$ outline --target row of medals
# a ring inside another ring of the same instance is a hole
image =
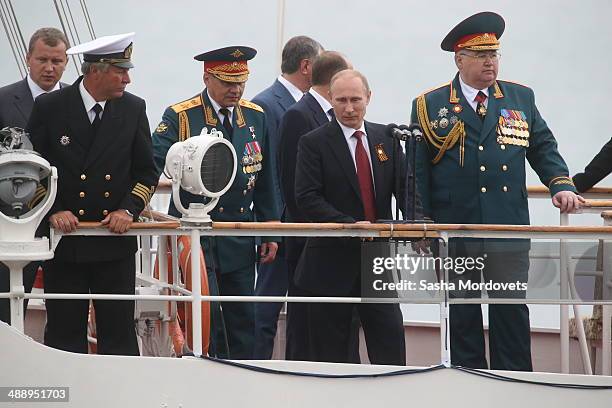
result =
[[[502,109],[498,122],[497,129],[497,142],[500,144],[507,144],[516,145],[524,147],[528,147],[530,134],[529,135],[528,124],[525,119],[525,114],[521,111],[515,111]]]
[[[250,174],[258,172],[262,170],[262,161],[263,157],[261,153],[256,153],[249,155],[244,155],[241,160],[243,173]]]

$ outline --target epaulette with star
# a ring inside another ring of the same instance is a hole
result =
[[[262,107],[254,103],[247,100],[241,99],[240,98],[239,105],[243,107],[252,109],[263,113],[264,111]]]
[[[194,107],[201,106],[202,104],[202,100],[201,95],[196,95],[196,96],[192,98],[178,103],[171,106],[171,110],[172,109],[177,113],[187,110]]]

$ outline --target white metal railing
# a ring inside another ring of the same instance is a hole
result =
[[[566,259],[565,240],[569,238],[583,240],[612,239],[612,227],[589,227],[495,226],[495,231],[487,228],[492,226],[470,225],[466,226],[448,225],[384,225],[378,230],[376,224],[367,229],[349,228],[345,225],[337,224],[331,228],[313,228],[313,224],[284,224],[281,229],[266,223],[249,223],[248,228],[243,228],[248,224],[235,224],[228,223],[223,228],[207,230],[191,229],[132,229],[126,234],[144,237],[158,236],[170,238],[176,249],[176,236],[188,235],[195,244],[191,246],[199,251],[199,236],[336,236],[370,238],[381,237],[401,239],[405,238],[438,237],[445,242],[452,238],[540,238],[561,240],[560,250],[561,256],[561,281],[569,281],[570,277]],[[323,297],[300,297],[278,296],[272,297],[252,296],[203,296],[201,292],[199,253],[191,257],[192,281],[192,290],[188,291],[178,284],[178,277],[175,277],[173,285],[166,284],[165,288],[184,294],[180,295],[115,295],[93,294],[7,294],[3,297],[19,296],[23,298],[54,299],[62,298],[75,299],[88,299],[182,301],[191,302],[193,321],[193,350],[196,355],[202,355],[201,303],[209,301],[291,302],[355,303],[359,302],[436,304],[440,306],[441,329],[440,333],[441,347],[441,362],[446,365],[450,364],[450,350],[447,321],[449,305],[470,303],[487,304],[500,303],[559,304],[567,309],[568,305],[587,304],[603,304],[606,311],[612,304],[609,300],[593,301],[580,301],[567,298],[555,299],[527,300],[523,299],[454,299],[443,296],[439,299],[410,299]],[[104,229],[94,228],[83,228],[74,233],[80,235],[114,235]],[[161,280],[168,276],[167,263],[164,256],[160,256],[159,274]],[[561,349],[561,361],[569,361],[569,344]],[[602,355],[605,362],[610,361],[610,351],[604,348]],[[56,245],[61,236],[55,231],[52,235],[52,244]],[[609,311],[604,314],[604,328],[609,320]],[[609,342],[610,334],[604,331],[604,343]],[[176,251],[173,251],[172,263],[176,263]],[[609,281],[611,275],[604,273],[605,282]],[[561,337],[569,338],[562,330]],[[609,367],[604,369],[604,375],[609,371]],[[178,268],[174,267],[172,272],[177,273]],[[162,238],[161,245],[165,244]],[[569,295],[569,282],[567,287]]]
[[[188,229],[132,229],[126,234],[140,236],[142,256],[139,264],[144,278],[149,281],[155,280],[163,288],[181,294],[175,295],[34,294],[25,294],[17,289],[5,294],[0,294],[0,298],[39,299],[87,299],[181,301],[191,302],[193,318],[193,350],[196,355],[202,355],[201,304],[208,301],[293,302],[356,303],[358,302],[440,304],[440,318],[441,360],[443,364],[450,364],[450,336],[444,334],[451,329],[445,326],[449,304],[472,303],[484,304],[501,303],[559,304],[561,320],[560,332],[562,372],[569,373],[569,305],[573,306],[576,319],[583,363],[587,373],[592,372],[581,319],[576,305],[603,304],[603,327],[602,374],[609,376],[612,370],[610,366],[610,327],[612,301],[581,301],[576,299],[573,279],[576,272],[571,266],[567,245],[568,240],[593,240],[604,239],[612,242],[612,228],[596,227],[582,227],[568,228],[570,218],[566,215],[560,215],[560,228],[537,226],[525,230],[516,226],[498,226],[494,231],[475,224],[459,230],[453,225],[440,226],[416,225],[409,229],[404,226],[388,226],[388,233],[384,237],[404,238],[409,237],[415,238],[436,235],[447,243],[449,238],[513,238],[552,239],[560,241],[561,298],[569,300],[549,299],[532,300],[518,299],[451,299],[443,296],[444,301],[423,299],[354,298],[267,296],[203,296],[201,292],[199,253],[191,258],[192,280],[192,290],[188,291],[179,282],[176,236],[189,235],[193,243],[192,248],[199,250],[199,239],[201,235],[220,236],[312,236],[373,238],[382,237],[379,229],[340,228],[320,230],[314,229],[311,224],[287,224],[281,229],[264,224],[253,224],[248,228],[227,228],[208,230]],[[173,284],[167,284],[168,269],[166,256],[159,256],[159,281],[152,277],[151,254],[159,251],[152,248],[150,237],[165,237],[159,241],[161,248],[169,238],[172,249]],[[604,299],[612,299],[612,258],[607,255],[602,274],[604,281]],[[81,235],[113,235],[104,229],[92,228],[81,228],[74,234]],[[612,205],[608,207],[590,207],[583,209],[583,214],[612,210]],[[529,190],[529,198],[551,198],[545,190],[533,192]],[[52,244],[54,249],[61,236],[56,231],[52,231]],[[612,250],[609,243],[605,254],[610,254]],[[601,197],[601,193],[592,196]]]

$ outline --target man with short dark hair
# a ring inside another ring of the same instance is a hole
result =
[[[160,172],[164,167],[167,152],[172,144],[200,134],[203,128],[210,132],[213,128],[222,132],[224,137],[232,143],[238,157],[238,169],[233,184],[210,213],[212,220],[246,222],[253,221],[256,215],[258,221],[278,221],[279,217],[274,193],[273,172],[266,128],[266,118],[260,106],[242,98],[249,74],[248,62],[258,53],[255,49],[243,46],[232,46],[209,51],[193,58],[204,63],[203,78],[206,88],[195,96],[185,101],[174,104],[166,109],[160,123],[153,134],[154,158]],[[254,237],[220,237],[202,237],[201,241],[208,273],[209,286],[211,294],[252,296],[254,292],[255,264],[271,263],[275,258],[278,246],[276,237],[263,237],[257,258]],[[209,355],[235,359],[253,359],[254,335],[254,308],[252,303],[240,302],[224,302],[222,306],[223,318],[218,312],[218,305],[214,303],[211,309],[211,339]],[[203,202],[205,198],[181,190],[180,194],[183,205],[196,202]],[[168,213],[176,216],[180,215],[172,202]]]
[[[312,87],[304,96],[283,115],[279,128],[280,143],[279,152],[279,160],[281,189],[285,205],[285,222],[308,222],[308,218],[299,211],[295,197],[295,174],[299,139],[307,133],[326,124],[333,119],[333,109],[330,102],[329,85],[332,77],[338,72],[350,67],[350,64],[343,55],[335,51],[323,51],[314,61],[312,68]],[[308,338],[307,317],[306,313],[307,305],[303,303],[288,303],[287,307],[286,332],[286,358],[292,360],[310,360]],[[288,292],[290,296],[302,296],[306,295],[294,284],[295,269],[306,239],[302,237],[286,237],[284,241],[285,247],[285,254],[288,270]],[[358,362],[358,327],[357,327],[354,345],[351,349],[354,353],[353,362]]]
[[[482,12],[469,17],[452,29],[442,41],[441,49],[454,53],[454,61],[459,72],[450,83],[424,93],[415,99],[412,108],[412,122],[420,123],[425,135],[425,143],[418,143],[416,172],[425,214],[438,223],[475,224],[530,224],[525,179],[525,158],[542,181],[550,189],[553,205],[563,212],[571,212],[580,206],[583,199],[575,194],[576,190],[568,174],[568,169],[557,149],[557,142],[537,109],[533,90],[520,84],[498,80],[500,38],[506,26],[501,15],[490,12]],[[529,271],[529,240],[462,240],[450,241],[449,254],[456,257],[484,258],[484,268],[458,272],[450,271],[453,283],[458,286],[463,282],[517,282],[526,285]],[[489,333],[490,369],[532,371],[529,313],[526,304],[490,304],[489,308]],[[452,304],[450,308],[451,361],[455,365],[473,368],[487,368],[481,304]],[[526,298],[526,290],[510,291],[489,291],[489,297],[522,299]],[[450,292],[451,297],[480,298],[481,290]]]
[[[311,222],[368,223],[391,218],[391,196],[401,199],[403,192],[395,191],[394,175],[397,166],[405,175],[405,157],[386,134],[384,125],[364,121],[371,94],[367,80],[359,71],[343,70],[332,76],[329,93],[335,119],[300,138],[298,149],[295,184],[297,209]],[[402,314],[397,304],[335,304],[308,303],[308,312],[310,353],[313,360],[331,362],[349,362],[350,330],[353,308],[357,308],[365,334],[369,357],[372,364],[405,365],[405,345]],[[309,237],[295,272],[295,284],[310,296],[331,296],[360,297],[363,290],[360,272],[361,249],[359,238],[332,238]]]
[[[25,128],[31,112],[34,101],[39,95],[59,89],[65,85],[59,82],[67,64],[66,51],[69,45],[64,33],[55,28],[40,28],[30,38],[26,60],[29,71],[27,76],[22,80],[0,88],[0,128],[11,127]],[[26,294],[30,294],[40,262],[31,262],[23,268],[23,281]],[[9,284],[9,273],[8,268],[0,262],[0,293],[10,291]],[[0,299],[0,320],[10,323],[10,308],[8,299]],[[28,299],[24,299],[24,310],[27,310]],[[13,215],[13,211],[9,209],[9,215]]]
[[[28,127],[34,148],[58,170],[58,195],[49,213],[49,222],[53,228],[64,233],[74,232],[81,221],[98,221],[113,233],[122,234],[128,230],[152,197],[158,177],[153,160],[149,127],[144,100],[124,91],[130,80],[128,70],[133,67],[131,60],[134,32],[101,38],[68,49],[69,54],[83,54],[82,76],[72,85],[39,98],[35,101]],[[137,247],[136,237],[104,237],[64,236],[58,244],[54,258],[44,263],[44,283],[46,293],[72,293],[135,294],[135,254]],[[139,355],[134,322],[134,301],[94,300],[97,334],[97,353],[103,354]],[[88,353],[87,329],[89,300],[50,300],[46,301],[47,321],[44,344],[67,351]]]
[[[316,41],[306,36],[292,37],[285,45],[282,52],[281,73],[272,85],[255,96],[252,101],[264,109],[266,117],[267,130],[270,147],[270,157],[274,171],[274,180],[276,200],[283,220],[285,216],[284,205],[279,184],[278,147],[280,138],[278,132],[278,128],[281,118],[287,109],[301,99],[303,94],[310,88],[313,62],[317,55],[321,52],[322,46]],[[255,338],[254,359],[271,359],[277,327],[278,317],[283,303],[273,303],[257,302],[255,306]],[[268,264],[260,264],[257,269],[257,279],[255,291],[256,296],[284,296],[287,292],[287,266],[283,255],[284,251],[284,244],[279,244],[279,253],[273,262]]]
[[[67,64],[66,50],[69,48],[69,44],[63,32],[55,28],[40,28],[30,38],[26,60],[29,71],[25,79],[0,88],[0,129],[7,126],[24,128],[27,123],[34,101],[39,95],[56,90],[61,88],[60,80]]]

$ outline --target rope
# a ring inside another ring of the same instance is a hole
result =
[[[16,25],[15,21],[14,12],[12,12],[12,7],[7,1],[0,1],[0,17],[7,36],[7,37],[21,76],[23,79],[27,74],[27,66],[26,61],[25,46],[20,46],[19,35],[20,31]],[[23,38],[21,38],[21,42],[23,45]]]
[[[15,49],[7,23],[4,10],[2,7],[3,2],[0,2],[0,19],[4,28],[8,41],[20,74],[23,79],[25,76],[23,69],[23,61],[21,61]]]
[[[70,11],[69,6],[69,5],[67,0],[65,0],[66,5],[65,9],[64,2],[65,1],[60,0],[59,3],[62,9],[63,15],[63,17],[66,21],[70,35],[70,40],[72,44],[79,44],[80,42],[78,39],[78,33],[75,37],[76,30],[76,26],[72,27],[68,18],[68,12],[67,14],[66,10],[67,7]],[[78,59],[79,63],[79,65],[82,63],[80,54],[77,54],[75,59]],[[78,66],[77,68],[77,73],[78,71]],[[74,28],[74,33],[73,31]]]
[[[85,0],[80,0],[81,7],[85,18],[88,30],[89,30],[90,36],[92,40],[96,38],[95,32],[93,26],[93,25],[88,9],[87,5]]]
[[[63,32],[68,38],[68,32],[67,34],[66,26],[59,7],[58,4],[57,0],[53,0]],[[79,64],[77,64],[77,59],[75,55],[71,55],[72,59],[73,62],[76,69],[77,73],[79,72]],[[73,40],[71,43],[74,44]],[[80,58],[79,61],[80,63]]]

